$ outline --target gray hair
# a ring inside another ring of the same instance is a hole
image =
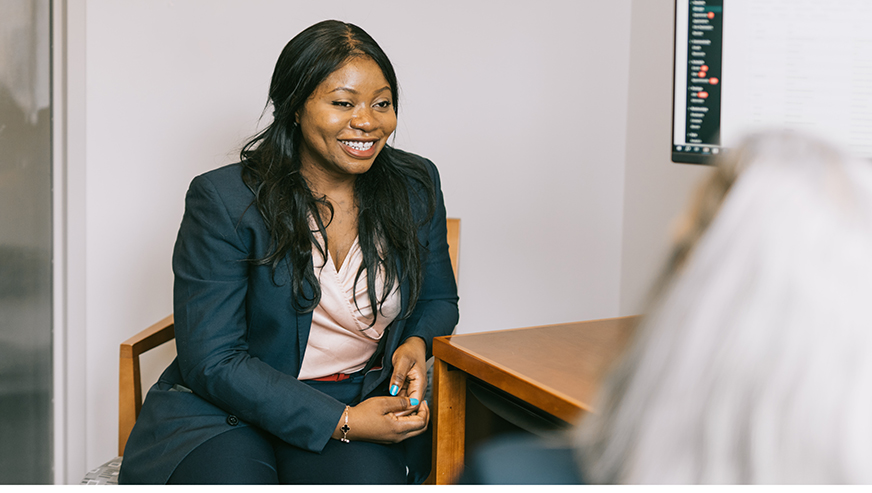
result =
[[[596,409],[582,421],[574,436],[584,477],[594,483],[872,483],[872,227],[872,168],[868,162],[851,159],[826,143],[789,133],[776,133],[749,138],[703,188],[676,248],[686,250],[675,256],[625,358],[605,382]]]

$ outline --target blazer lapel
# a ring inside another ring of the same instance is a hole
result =
[[[299,359],[297,363],[296,374],[299,375],[306,350],[313,317],[313,311],[309,311],[305,313],[295,312],[296,316],[294,318],[296,326]],[[304,279],[302,285],[303,296],[307,299],[311,299],[314,295],[314,289],[310,282]],[[291,263],[287,257],[284,261],[288,264],[289,272],[294,272],[290,269]],[[291,297],[293,297],[293,290],[291,287]]]

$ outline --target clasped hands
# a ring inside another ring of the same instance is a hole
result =
[[[354,441],[365,441],[379,443],[397,443],[426,431],[429,421],[430,410],[424,396],[427,387],[426,348],[425,342],[420,337],[409,337],[394,353],[392,358],[393,372],[389,383],[392,396],[372,397],[348,409],[348,426],[347,439]],[[346,420],[343,413],[331,437],[337,439],[344,437],[341,429]]]

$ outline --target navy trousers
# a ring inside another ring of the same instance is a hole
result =
[[[190,453],[177,467],[167,484],[402,484],[423,482],[429,473],[430,465],[431,431],[397,444],[386,445],[354,441],[346,443],[330,439],[320,454],[295,447],[256,427],[250,425],[223,433],[205,442]],[[349,405],[355,404],[363,381],[363,375],[357,375],[340,382],[326,382],[306,381],[309,385]]]

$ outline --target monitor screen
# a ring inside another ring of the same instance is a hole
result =
[[[672,161],[684,163],[708,163],[713,156],[726,152],[748,133],[770,129],[798,130],[825,138],[862,157],[872,159],[872,1],[858,0],[676,0]]]

